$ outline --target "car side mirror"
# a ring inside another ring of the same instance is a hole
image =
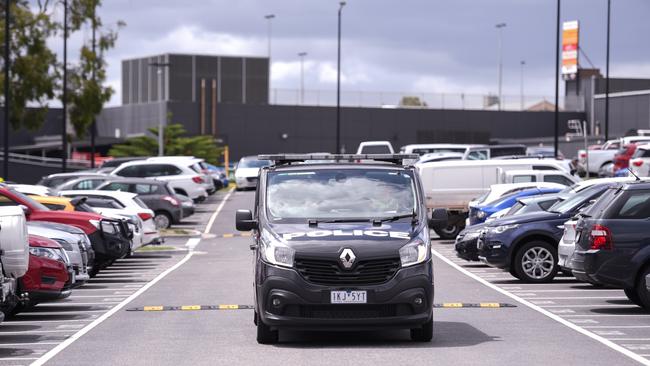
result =
[[[434,209],[432,212],[431,219],[429,219],[429,226],[432,228],[444,228],[448,226],[448,218],[449,220],[448,214],[446,209],[438,208],[439,209]]]
[[[253,219],[251,210],[236,210],[236,229],[239,231],[250,231],[257,228],[257,222]]]
[[[32,212],[30,208],[24,205],[19,205],[19,206],[22,210],[25,216],[28,217],[31,213]]]

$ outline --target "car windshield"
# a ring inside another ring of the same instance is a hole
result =
[[[269,166],[271,165],[271,161],[267,160],[249,159],[243,159],[238,162],[237,168],[259,168]]]
[[[416,196],[413,178],[409,172],[392,170],[336,169],[327,169],[323,170],[307,170],[284,172],[272,172],[268,174],[266,205],[272,220],[293,219],[310,219],[381,218],[412,214],[416,208]]]
[[[560,214],[568,213],[575,209],[579,205],[586,200],[603,190],[603,186],[593,186],[578,193],[573,194],[563,201],[558,202],[552,206],[548,210],[549,212],[562,213]]]

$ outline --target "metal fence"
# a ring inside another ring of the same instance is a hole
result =
[[[431,93],[397,92],[351,91],[341,91],[341,105],[349,107],[396,108],[452,109],[469,110],[541,111],[554,111],[554,96],[514,95],[503,95],[500,104],[498,96],[494,95],[455,93]],[[336,90],[315,90],[285,89],[271,89],[270,103],[275,105],[336,106]],[[559,105],[561,110],[566,111],[580,112],[584,111],[584,99],[579,96],[561,96]]]

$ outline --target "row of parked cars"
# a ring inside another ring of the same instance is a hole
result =
[[[80,286],[116,260],[130,255],[141,246],[162,243],[160,230],[180,222],[194,213],[196,204],[229,183],[220,170],[212,171],[203,160],[189,157],[115,159],[106,162],[98,170],[56,174],[44,177],[37,185],[14,184],[10,182],[0,184],[0,283],[2,287],[0,302],[0,317],[9,316],[42,302],[52,301],[68,297],[73,289]]]

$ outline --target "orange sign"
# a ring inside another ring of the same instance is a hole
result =
[[[579,39],[579,22],[577,21],[568,21],[563,23],[562,52],[562,73],[564,80],[577,78],[578,69]]]

